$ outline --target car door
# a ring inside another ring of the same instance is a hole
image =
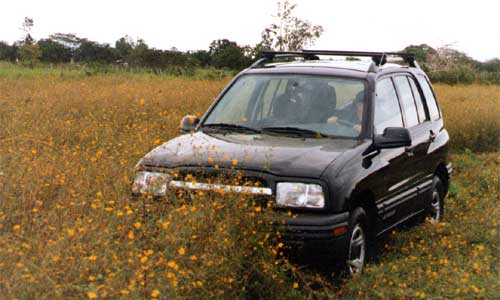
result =
[[[419,74],[414,84],[415,94],[422,100],[426,115],[426,120],[420,124],[420,130],[422,133],[422,139],[427,139],[427,144],[425,157],[422,161],[421,167],[423,168],[425,175],[422,181],[419,185],[419,199],[417,203],[417,209],[424,209],[431,199],[431,195],[432,179],[438,163],[445,160],[447,150],[442,145],[443,141],[448,141],[448,133],[444,129],[442,116],[434,93],[428,80],[425,75]]]
[[[421,97],[412,90],[413,78],[405,74],[394,76],[394,80],[398,93],[403,112],[403,116],[405,127],[409,130],[412,141],[412,145],[405,148],[406,158],[405,165],[410,171],[407,175],[407,184],[408,190],[415,196],[408,200],[407,215],[413,214],[421,209],[418,192],[420,185],[427,181],[428,171],[426,160],[430,142],[429,137],[429,132],[427,126],[429,122],[426,118],[425,111],[422,116],[423,107]]]
[[[377,164],[381,166],[376,175],[378,181],[373,184],[377,207],[380,213],[382,220],[382,226],[387,228],[407,217],[410,210],[412,209],[410,200],[415,196],[413,192],[409,190],[409,184],[408,177],[411,172],[408,163],[408,158],[404,147],[391,149],[382,149],[378,155],[374,157]],[[404,126],[401,108],[393,81],[392,77],[385,77],[378,81],[376,87],[376,95],[374,101],[374,128],[375,134],[382,134],[386,127],[402,127]]]

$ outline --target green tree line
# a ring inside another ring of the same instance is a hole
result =
[[[274,17],[274,22],[266,27],[262,32],[262,39],[256,46],[242,45],[227,39],[216,39],[208,46],[208,50],[180,51],[175,48],[164,50],[151,47],[142,39],[133,39],[129,36],[125,36],[117,40],[113,45],[97,42],[68,33],[55,33],[46,38],[35,41],[31,36],[31,31],[34,25],[33,19],[25,18],[22,28],[25,37],[21,40],[10,44],[0,41],[0,60],[4,60],[21,63],[32,67],[38,62],[54,64],[67,63],[74,63],[90,65],[112,65],[130,69],[138,68],[150,70],[156,72],[183,73],[189,72],[198,67],[211,67],[219,69],[241,70],[246,67],[259,57],[262,49],[289,50],[297,50],[313,44],[323,31],[322,26],[314,25],[309,21],[300,19],[292,14],[297,5],[289,1],[278,1],[277,13]]]
[[[35,22],[30,18],[25,18],[21,28],[25,35],[22,39],[11,44],[0,41],[0,60],[15,62],[32,67],[40,62],[51,64],[65,64],[70,63],[98,67],[117,67],[126,70],[147,70],[156,73],[166,73],[176,75],[186,75],[193,74],[195,69],[200,67],[232,70],[237,71],[243,69],[260,57],[263,49],[286,51],[297,51],[314,44],[324,31],[323,27],[297,17],[293,13],[297,5],[286,0],[278,3],[277,12],[274,16],[274,22],[265,27],[261,34],[262,40],[254,46],[242,45],[227,39],[216,39],[208,45],[208,50],[180,51],[175,48],[164,50],[151,47],[142,39],[134,39],[128,36],[121,37],[112,45],[91,40],[69,33],[55,33],[37,41],[30,35]],[[454,84],[477,82],[491,84],[500,84],[500,59],[496,58],[482,63],[449,46],[433,48],[426,44],[406,46],[402,51],[415,54],[418,61],[433,81]]]
[[[142,39],[133,39],[127,36],[118,39],[114,45],[105,44],[79,37],[73,34],[56,33],[37,41],[33,40],[29,34],[23,41],[10,44],[0,41],[0,60],[20,63],[31,67],[38,62],[53,64],[64,64],[69,63],[93,65],[112,65],[127,69],[146,69],[155,72],[167,72],[177,74],[189,73],[198,67],[211,67],[219,69],[240,70],[246,67],[259,57],[263,47],[262,42],[254,46],[241,45],[227,39],[221,39],[215,40],[208,46],[208,50],[180,51],[174,48],[167,50],[158,49],[151,47]],[[417,60],[421,66],[429,75],[433,81],[452,84],[476,82],[494,84],[500,84],[500,59],[497,58],[482,62],[473,59],[464,53],[448,47],[434,48],[424,44],[407,46],[403,51],[416,54]]]
[[[89,40],[85,38],[80,38],[73,34],[56,33],[29,45],[17,42],[10,44],[0,41],[0,60],[24,63],[30,61],[56,64],[65,63],[96,64],[113,64],[128,67],[137,67],[155,70],[162,70],[175,67],[189,68],[199,66],[204,67],[211,66],[219,68],[240,69],[249,64],[252,60],[249,47],[241,46],[234,42],[226,39],[214,40],[209,46],[209,50],[202,50],[182,52],[174,48],[167,50],[156,49],[149,46],[141,39],[134,40],[127,36],[117,40],[114,46]],[[34,51],[27,53],[27,49],[37,49]]]

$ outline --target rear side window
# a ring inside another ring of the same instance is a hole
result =
[[[420,93],[415,82],[413,78],[409,77],[408,78],[411,86],[415,101],[420,122],[423,122],[428,120],[425,111],[422,98]]]
[[[439,109],[438,109],[435,97],[429,84],[427,80],[423,75],[419,75],[418,80],[423,91],[427,106],[429,110],[430,119],[433,121],[439,119],[440,117]]]
[[[396,92],[391,78],[386,78],[381,80],[377,83],[376,90],[375,104],[374,115],[374,122],[375,132],[379,134],[383,133],[384,129],[388,127],[402,127],[403,125],[401,112]]]
[[[409,82],[408,81],[407,76],[395,76],[395,82],[398,88],[400,94],[402,107],[405,115],[406,127],[411,127],[419,124],[416,106],[415,103]]]

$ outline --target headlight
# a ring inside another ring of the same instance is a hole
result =
[[[287,182],[281,182],[277,184],[277,193],[276,198],[277,204],[281,206],[296,207],[319,208],[323,208],[325,203],[323,190],[321,186],[316,184],[295,183]]]
[[[156,172],[152,172],[142,171],[143,172],[138,172],[136,177],[132,186],[132,194],[148,194],[156,196],[162,196],[166,195],[167,186],[172,177],[168,174]]]

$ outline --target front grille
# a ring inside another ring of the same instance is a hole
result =
[[[267,180],[262,176],[245,174],[245,171],[240,170],[214,169],[207,168],[202,170],[184,169],[180,170],[174,175],[178,175],[173,179],[176,180],[190,182],[225,185],[232,186],[257,187],[266,188],[270,187]]]

